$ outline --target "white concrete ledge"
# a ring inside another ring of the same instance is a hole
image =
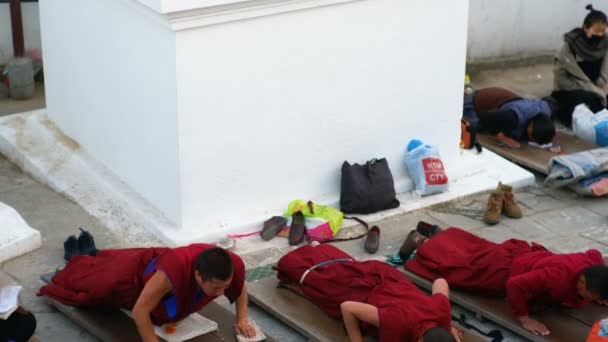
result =
[[[190,1],[199,3],[197,7],[189,8],[185,8],[172,6],[166,9],[166,14],[171,28],[176,31],[242,20],[271,15],[315,8],[352,2],[361,0],[250,0],[248,1],[223,0],[219,1]],[[173,1],[170,3],[177,3],[179,2]]]
[[[38,249],[41,245],[41,236],[39,232],[28,225],[15,209],[5,204],[0,202],[0,263],[32,251]]]

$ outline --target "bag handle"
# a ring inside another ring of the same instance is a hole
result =
[[[314,207],[313,202],[309,200],[307,203],[310,213],[314,215],[315,214],[314,211]]]
[[[356,221],[362,225],[366,228],[366,232],[354,237],[346,238],[332,239],[334,238],[321,241],[317,241],[320,243],[338,242],[345,241],[360,239],[368,235],[370,228],[369,229],[369,224],[365,221],[359,218],[355,217],[350,217],[344,216],[345,219],[351,219]]]
[[[317,242],[322,243],[334,242],[343,241],[347,241],[359,239],[364,237],[368,235],[369,229],[370,231],[369,225],[367,222],[357,217],[350,217],[344,216],[345,219],[351,219],[356,221],[362,225],[366,228],[366,232],[357,236],[348,238],[332,239],[323,240]],[[314,204],[310,199],[307,203],[309,209],[312,214],[314,214]],[[374,162],[377,160],[373,158]]]

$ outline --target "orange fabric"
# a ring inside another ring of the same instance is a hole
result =
[[[587,342],[608,342],[608,336],[598,336],[600,329],[599,325],[599,321],[597,321],[593,326],[591,331],[586,341]]]

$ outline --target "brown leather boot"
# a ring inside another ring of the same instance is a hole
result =
[[[406,261],[415,250],[423,243],[427,240],[427,238],[413,229],[408,235],[400,248],[399,253],[400,256],[403,261]]]
[[[437,226],[439,225],[433,225],[429,223],[423,221],[419,221],[416,228],[416,231],[420,234],[428,238],[430,238],[438,234],[443,231],[442,229]]]
[[[521,218],[523,215],[521,209],[516,202],[514,198],[514,194],[511,186],[504,185],[500,182],[496,190],[500,190],[503,194],[503,213],[507,216],[513,218]]]
[[[484,220],[487,224],[494,225],[500,222],[501,215],[503,207],[504,199],[503,193],[498,190],[491,192],[488,200],[488,204],[486,212],[484,216]]]

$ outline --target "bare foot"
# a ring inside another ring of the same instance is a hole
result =
[[[523,317],[519,317],[519,319],[523,327],[527,330],[537,335],[547,336],[550,332],[543,323],[540,322],[527,316],[521,316]]]
[[[461,331],[456,328],[452,326],[451,328],[451,332],[454,337],[456,341],[457,342],[463,342],[464,340],[463,336]]]

